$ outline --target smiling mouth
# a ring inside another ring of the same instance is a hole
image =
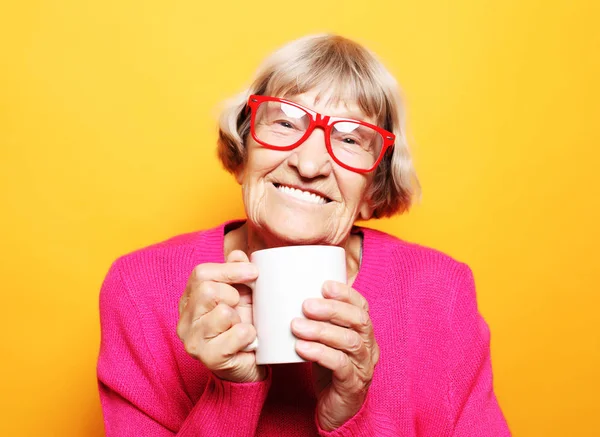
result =
[[[273,183],[273,184],[277,190],[297,199],[311,203],[315,204],[322,205],[329,203],[331,199],[322,196],[313,192],[306,191],[292,187],[277,183]]]

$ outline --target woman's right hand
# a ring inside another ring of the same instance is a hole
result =
[[[242,350],[256,339],[256,331],[252,323],[252,294],[247,284],[253,282],[258,276],[258,271],[243,251],[235,250],[229,254],[225,263],[207,263],[196,266],[190,276],[185,290],[179,302],[179,319],[177,327],[177,334],[183,343],[188,354],[199,360],[219,378],[235,382],[251,382],[263,380],[266,376],[266,367],[256,365],[255,353]]]

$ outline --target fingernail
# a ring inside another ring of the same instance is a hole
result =
[[[317,300],[315,299],[309,299],[305,300],[304,304],[306,308],[307,309],[314,312],[319,310],[319,304]]]
[[[310,331],[311,325],[306,319],[301,318],[297,318],[292,321],[292,326],[294,330],[302,333],[306,333]]]
[[[300,340],[299,339],[296,343],[296,345],[297,349],[303,352],[310,352],[312,348],[312,347],[311,343]]]
[[[333,297],[337,297],[338,294],[337,289],[335,282],[331,281],[326,281],[323,287],[324,291],[328,296]]]

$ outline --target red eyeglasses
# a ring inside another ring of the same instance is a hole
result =
[[[275,97],[255,95],[249,97],[247,110],[251,110],[251,134],[255,141],[267,148],[277,150],[291,150],[303,143],[311,134],[316,127],[322,128],[325,133],[325,141],[328,152],[335,162],[345,169],[360,173],[367,173],[373,171],[381,161],[388,148],[393,146],[395,139],[394,134],[379,127],[360,120],[336,117],[321,114],[290,101]]]

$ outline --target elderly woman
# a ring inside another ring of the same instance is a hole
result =
[[[218,145],[219,158],[240,184],[247,219],[230,221],[214,228],[177,236],[121,257],[113,263],[102,285],[100,300],[102,337],[98,365],[99,388],[107,436],[465,436],[505,436],[510,434],[493,391],[489,330],[477,307],[473,275],[469,267],[440,252],[358,225],[354,222],[406,212],[419,189],[405,137],[403,109],[395,80],[370,51],[343,36],[319,35],[297,39],[272,54],[260,68],[250,88],[229,103],[222,113]],[[304,319],[293,319],[290,329],[297,338],[296,351],[307,363],[257,366],[255,353],[244,350],[257,337],[252,321],[252,297],[247,285],[259,275],[249,256],[252,252],[266,248],[305,244],[342,246],[346,253],[347,283],[325,282],[321,298],[304,301]]]

